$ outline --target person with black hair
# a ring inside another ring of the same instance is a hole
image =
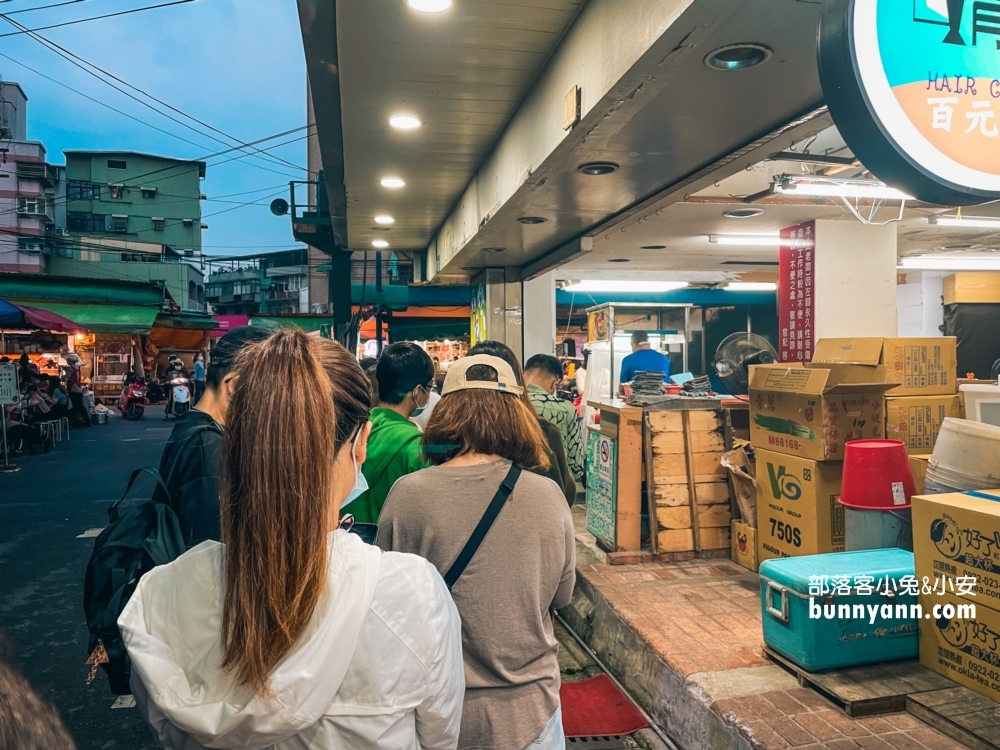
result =
[[[582,481],[585,473],[585,441],[576,409],[571,402],[558,398],[556,392],[564,377],[562,363],[555,356],[544,354],[536,354],[528,359],[525,365],[524,380],[528,390],[528,395],[538,415],[559,427],[567,454],[570,468],[576,480]]]
[[[245,349],[268,338],[271,332],[261,327],[245,326],[228,331],[214,346],[206,373],[205,391],[197,405],[179,417],[161,455],[159,471],[170,497],[163,498],[163,489],[157,487],[156,497],[170,506],[177,515],[186,545],[189,549],[207,540],[220,541],[220,514],[219,493],[223,434],[229,402],[236,385],[235,365],[238,357]]]
[[[389,346],[382,352],[375,369],[378,392],[378,406],[373,408],[370,416],[372,427],[368,443],[367,457],[362,467],[362,474],[369,482],[369,489],[345,506],[345,512],[353,515],[357,523],[377,523],[382,508],[393,485],[401,477],[427,467],[422,451],[420,429],[409,419],[425,410],[430,400],[430,394],[436,385],[432,360],[422,348],[410,342],[397,342]]]

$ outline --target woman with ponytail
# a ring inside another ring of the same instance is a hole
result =
[[[348,352],[335,343],[290,330],[279,332],[245,352],[237,366],[239,379],[228,411],[221,504],[222,543],[206,542],[144,576],[118,621],[132,662],[132,689],[152,731],[164,748],[188,749],[329,748],[441,749],[457,747],[464,688],[460,619],[442,578],[430,563],[414,555],[381,552],[338,527],[341,505],[359,491],[369,429],[370,389],[368,379]]]

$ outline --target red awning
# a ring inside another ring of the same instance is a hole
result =
[[[50,311],[24,305],[14,304],[23,312],[26,323],[39,329],[69,334],[86,332],[84,327],[67,318]]]

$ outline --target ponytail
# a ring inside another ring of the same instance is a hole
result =
[[[237,364],[238,379],[228,413],[224,449],[224,478],[221,501],[222,540],[225,545],[225,596],[222,623],[222,667],[257,695],[270,695],[269,674],[304,632],[325,586],[328,564],[327,536],[331,526],[333,493],[336,425],[333,385],[316,352],[316,345],[300,330],[282,330],[242,353]]]

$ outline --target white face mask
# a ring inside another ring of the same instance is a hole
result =
[[[363,426],[358,432],[352,446],[352,460],[355,469],[356,479],[354,487],[343,502],[341,507],[347,506],[370,488],[365,477],[357,463],[356,450],[358,441],[363,430]]]
[[[423,386],[421,389],[427,392],[427,400],[423,406],[418,405],[414,411],[411,415],[411,418],[416,417],[423,413],[426,409],[429,404],[430,400],[430,395]],[[414,395],[414,400],[416,404],[416,398]]]

